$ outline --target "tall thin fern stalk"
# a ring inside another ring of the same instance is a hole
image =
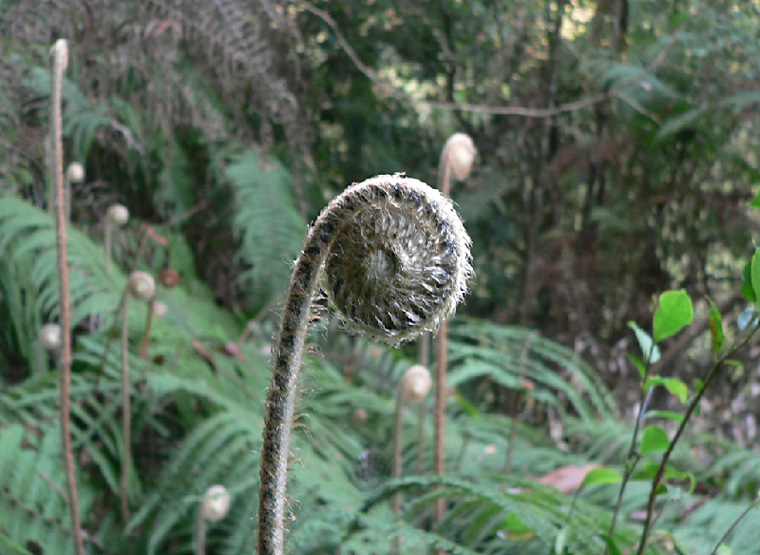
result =
[[[397,175],[375,177],[349,187],[323,210],[310,230],[302,251],[295,263],[274,352],[273,377],[267,398],[260,473],[258,547],[259,555],[283,554],[289,449],[302,354],[308,331],[312,299],[318,289],[324,290],[330,303],[349,329],[395,345],[438,327],[443,320],[451,315],[464,295],[471,271],[468,234],[450,202],[439,192],[418,180]]]
[[[393,439],[394,450],[392,474],[393,478],[401,478],[403,470],[403,459],[402,455],[403,439],[403,408],[405,402],[422,405],[432,385],[432,379],[427,368],[422,365],[416,365],[409,368],[403,376],[396,395],[396,406]],[[402,513],[403,498],[401,492],[395,494],[393,502],[394,511],[399,519]],[[395,538],[393,551],[394,555],[401,553],[402,543],[401,536],[399,533]]]
[[[130,517],[128,489],[129,479],[129,470],[131,462],[131,388],[129,374],[128,342],[129,338],[129,299],[131,295],[139,301],[150,303],[155,298],[156,288],[155,280],[150,274],[140,271],[135,271],[130,274],[123,299],[122,310],[121,349],[122,381],[122,425],[123,447],[120,478],[121,512],[123,521],[126,528]]]
[[[121,513],[125,528],[129,521],[128,476],[131,456],[131,402],[128,357],[128,321],[129,293],[124,298],[122,311],[121,346],[122,384],[122,439],[123,445],[120,478]]]
[[[445,447],[444,443],[446,392],[447,360],[447,323],[445,319],[441,324],[437,338],[435,359],[436,363],[434,434],[434,470],[436,475],[442,475],[444,471]],[[439,189],[446,198],[450,198],[451,178],[452,171],[458,179],[463,180],[469,175],[476,150],[470,137],[461,133],[456,133],[448,139],[442,151],[439,167],[438,182]],[[443,518],[445,507],[445,500],[442,496],[436,500],[434,522],[439,523]]]
[[[58,264],[60,303],[60,323],[62,335],[62,343],[59,361],[60,367],[60,412],[61,440],[68,487],[68,501],[74,545],[77,555],[85,555],[80,517],[75,469],[75,463],[72,446],[70,426],[70,377],[72,357],[70,298],[67,248],[66,215],[66,193],[64,189],[62,132],[61,99],[62,80],[68,61],[68,46],[65,40],[59,39],[51,49],[52,65],[51,94],[51,128],[52,172],[55,196],[54,207],[56,223],[57,259]]]

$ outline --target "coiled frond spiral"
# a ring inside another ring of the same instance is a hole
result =
[[[325,290],[330,304],[349,329],[395,345],[410,339],[427,330],[434,330],[452,314],[464,295],[471,272],[470,239],[451,202],[440,193],[419,180],[398,175],[385,175],[371,178],[348,188],[324,209],[311,228],[302,251],[295,264],[276,346],[274,374],[268,397],[262,450],[259,519],[259,555],[283,552],[286,497],[287,462],[301,356],[306,336],[312,299],[320,288]]]
[[[469,238],[460,219],[449,202],[437,191],[415,179],[382,176],[350,188],[323,212],[326,220],[322,230],[335,229],[330,250],[325,263],[324,282],[330,303],[338,312],[350,330],[361,332],[381,341],[397,344],[414,337],[425,330],[435,330],[443,319],[449,317],[465,292],[467,279],[471,272],[469,257]]]

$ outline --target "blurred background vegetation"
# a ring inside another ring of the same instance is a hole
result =
[[[480,1],[74,0],[0,0],[0,553],[61,553],[71,549],[58,435],[56,362],[35,357],[38,330],[58,318],[57,276],[45,161],[49,111],[48,51],[57,38],[69,39],[70,61],[63,90],[64,158],[84,165],[86,179],[73,187],[70,251],[75,340],[72,393],[74,438],[87,553],[193,553],[197,505],[211,484],[224,484],[233,495],[230,515],[208,529],[208,553],[252,553],[263,401],[270,374],[268,357],[282,296],[308,224],[343,187],[375,174],[403,172],[435,185],[440,150],[452,132],[467,132],[479,149],[473,173],[451,190],[472,239],[476,277],[451,329],[446,479],[436,490],[427,430],[421,466],[417,466],[417,411],[406,413],[405,470],[414,477],[389,482],[395,390],[403,372],[417,361],[416,344],[392,351],[346,335],[328,319],[312,336],[295,441],[291,497],[290,550],[295,553],[388,553],[399,529],[409,554],[435,547],[458,553],[603,553],[617,493],[615,485],[584,488],[570,512],[573,491],[546,477],[553,470],[596,464],[622,469],[634,423],[640,376],[625,354],[638,349],[629,321],[648,329],[657,293],[683,287],[695,300],[697,317],[690,329],[664,343],[657,371],[693,384],[711,364],[705,295],[723,311],[727,336],[737,335],[736,318],[752,318],[740,293],[743,267],[754,250],[760,219],[746,208],[760,184],[760,2],[756,0],[492,0]],[[695,476],[696,487],[673,483],[647,553],[708,553],[756,496],[760,480],[757,449],[758,346],[750,346],[713,384],[673,464]],[[158,291],[170,312],[154,324],[148,358],[136,356],[147,309],[130,311],[133,436],[126,446],[120,433],[120,353],[111,333],[127,275],[135,268],[157,274],[168,267],[180,273],[180,287]],[[636,544],[649,481],[629,485],[613,541],[623,553]],[[133,219],[115,238],[115,272],[104,272],[104,215],[115,201],[127,206]],[[750,513],[720,549],[757,554],[760,514]],[[119,463],[126,448],[133,452],[129,523],[120,521]],[[433,500],[442,494],[449,500],[448,518],[435,528],[430,523]],[[678,401],[657,391],[651,407],[677,411]],[[407,499],[400,523],[392,513],[390,499],[399,490]]]

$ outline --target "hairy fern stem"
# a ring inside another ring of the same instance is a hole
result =
[[[293,270],[274,354],[274,369],[266,406],[260,474],[258,548],[260,555],[284,553],[284,530],[289,450],[302,354],[308,331],[312,300],[320,289],[324,291],[330,304],[342,318],[347,328],[393,344],[409,340],[424,331],[437,329],[441,322],[451,315],[464,295],[471,271],[468,236],[450,201],[421,181],[397,175],[372,178],[348,188],[324,209],[311,228]]]
[[[68,62],[68,46],[66,41],[62,39],[57,41],[51,49],[52,65],[51,94],[51,127],[52,173],[54,183],[55,201],[51,199],[56,219],[56,231],[60,302],[60,321],[62,340],[60,359],[60,420],[64,462],[66,470],[69,508],[74,545],[77,555],[84,555],[84,549],[79,510],[78,495],[70,427],[70,392],[72,355],[70,298],[68,264],[66,222],[66,193],[64,189],[61,102],[62,79]]]

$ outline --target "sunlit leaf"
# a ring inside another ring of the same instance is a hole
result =
[[[633,321],[630,321],[628,325],[634,332],[642,352],[645,362],[648,361],[651,365],[659,361],[661,355],[659,347],[655,343],[650,335]]]
[[[669,411],[661,411],[648,411],[645,416],[648,419],[659,418],[663,418],[673,420],[679,422],[683,421],[683,415],[675,412]]]
[[[643,433],[640,448],[640,452],[642,456],[651,453],[666,450],[670,443],[667,435],[661,427],[655,425],[651,425],[646,428]]]
[[[753,259],[748,260],[743,268],[743,278],[741,286],[741,294],[746,300],[754,304],[756,301],[757,297],[754,290],[752,282],[752,264]]]
[[[601,467],[592,470],[587,473],[583,481],[583,487],[587,486],[605,484],[612,484],[622,482],[622,477],[618,472],[612,469]]]
[[[683,290],[677,291],[668,291],[661,294],[658,301],[653,321],[653,333],[654,341],[658,342],[677,333],[686,326],[690,324],[693,319],[694,313],[691,299],[687,293]]]
[[[707,299],[711,307],[708,317],[708,322],[711,333],[713,353],[717,355],[724,343],[725,339],[722,322],[722,318],[720,312],[712,299],[708,297]]]
[[[654,376],[647,379],[644,389],[648,391],[651,387],[658,385],[665,387],[670,393],[674,395],[680,400],[682,404],[686,404],[688,397],[688,389],[685,383],[681,380],[677,378],[667,378],[658,376]]]
[[[751,268],[750,272],[751,278],[751,284],[755,297],[755,301],[757,304],[760,299],[760,248],[754,254],[751,260]]]

